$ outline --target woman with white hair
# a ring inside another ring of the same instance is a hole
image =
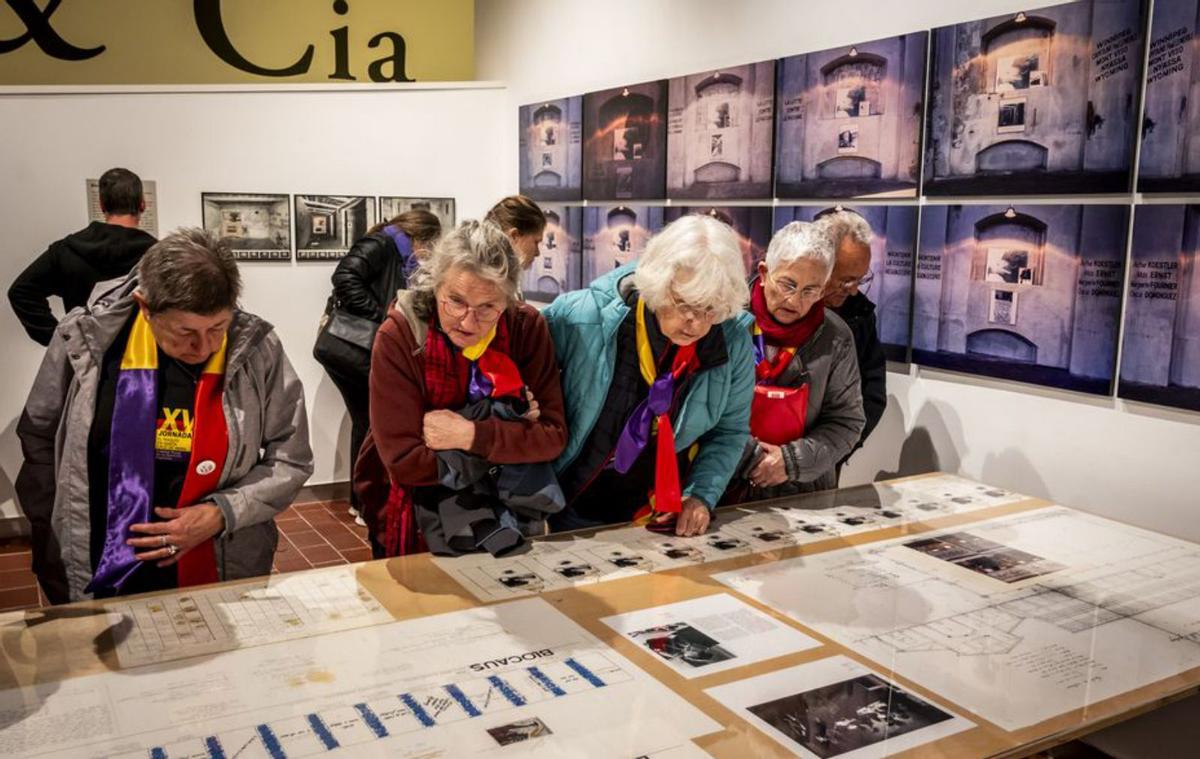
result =
[[[555,464],[568,506],[550,520],[557,531],[642,519],[650,529],[682,535],[702,534],[745,448],[754,379],[749,317],[742,310],[749,297],[736,233],[721,221],[701,216],[685,216],[650,240],[642,257],[594,281],[589,288],[559,296],[545,311],[560,365],[569,432],[567,446]]]
[[[776,233],[769,246],[765,262],[758,263],[758,275],[751,283],[751,312],[753,316],[756,385],[751,417],[751,443],[724,501],[736,503],[837,487],[836,465],[848,455],[859,438],[864,420],[854,339],[848,327],[836,314],[826,310],[821,298],[834,266],[835,248],[823,224],[792,222]]]

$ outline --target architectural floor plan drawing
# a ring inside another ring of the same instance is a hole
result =
[[[116,628],[117,653],[122,668],[215,653],[241,647],[269,643],[393,621],[392,615],[364,588],[357,583],[354,568],[344,566],[322,572],[275,576],[254,583],[220,587],[184,594],[168,594],[106,604],[108,612],[122,617]]]
[[[947,530],[814,555],[717,575],[716,579],[855,650],[1007,730],[1016,730],[1200,666],[1200,546],[1061,507],[1049,507]]]
[[[718,725],[540,599],[526,600],[228,652],[212,659],[161,664],[0,692],[0,754],[7,757],[82,756],[177,758],[269,757],[275,759],[328,755],[409,757],[464,756],[504,747],[506,756],[633,756],[686,748],[691,738],[721,729]]]
[[[435,558],[434,562],[481,601],[501,600],[702,563],[794,545],[800,545],[932,518],[1009,504],[1027,497],[948,474],[896,483],[879,484],[817,494],[797,500],[795,508],[785,503],[760,510],[736,509],[719,511],[707,534],[686,539],[656,534],[639,527],[603,531],[593,537],[534,542],[529,553],[497,559],[485,554]]]

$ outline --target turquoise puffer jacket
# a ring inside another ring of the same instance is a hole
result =
[[[686,398],[682,402],[674,432],[677,451],[682,451],[699,441],[699,450],[684,486],[684,496],[694,496],[712,508],[720,499],[742,455],[749,436],[749,417],[755,379],[749,314],[743,312],[713,328],[723,330],[729,360],[725,364],[697,373]],[[560,473],[576,459],[599,417],[613,377],[618,328],[630,310],[619,293],[622,280],[634,273],[636,261],[595,280],[587,289],[562,294],[543,311],[552,336],[561,370],[569,441],[554,466]]]

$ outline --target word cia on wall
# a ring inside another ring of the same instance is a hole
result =
[[[191,0],[6,0],[0,4],[0,85],[152,84],[281,82],[397,82],[470,80],[473,76],[473,0],[441,0],[434,4],[417,0]]]

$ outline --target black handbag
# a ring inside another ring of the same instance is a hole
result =
[[[370,368],[370,355],[376,333],[381,325],[372,319],[352,314],[340,308],[335,295],[331,295],[321,320],[313,351],[314,358],[326,368],[346,374],[367,376]],[[381,277],[370,285],[378,303],[388,304],[394,296],[397,288],[406,282],[398,262],[390,262]],[[394,256],[394,243],[389,239],[371,235],[376,241],[387,246]]]

